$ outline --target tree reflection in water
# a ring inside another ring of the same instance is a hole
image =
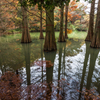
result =
[[[83,87],[84,81],[84,79],[86,71],[87,63],[89,59],[89,54],[90,56],[89,68],[87,80],[86,89],[88,91],[91,89],[92,77],[95,66],[95,64],[99,51],[97,48],[94,53],[94,49],[92,47],[91,49],[89,45],[90,45],[87,41],[86,43],[86,51],[85,56],[83,69],[81,82],[80,86],[80,90],[81,92]],[[89,94],[88,92],[86,98],[89,98]],[[80,92],[79,99],[80,100],[81,98],[81,94]],[[93,97],[92,93],[90,97],[93,99],[95,96],[93,98],[92,95]]]

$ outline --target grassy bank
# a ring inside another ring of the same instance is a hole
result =
[[[68,38],[82,39],[86,40],[85,39],[87,34],[87,32],[75,31],[74,31],[70,34],[68,34]],[[16,41],[18,38],[20,42],[21,38],[22,34],[17,33],[19,34],[15,33],[17,34],[12,35],[14,34],[8,35],[4,35],[1,37],[0,38],[2,38],[3,39],[4,37],[4,41],[6,38],[6,41]],[[39,39],[40,32],[32,32],[34,33],[30,33],[32,41]],[[59,36],[59,32],[55,32],[55,36],[56,40],[57,40]],[[45,37],[45,32],[43,32],[43,33]],[[2,42],[3,42],[3,41],[2,40]]]
[[[87,32],[78,31],[74,31],[70,34],[68,34],[68,38],[74,38],[81,39],[85,39],[87,34]],[[40,32],[33,32],[35,33],[30,33],[32,38],[39,38],[39,36]],[[59,32],[55,32],[55,36],[57,40],[59,36]],[[44,35],[45,37],[45,32],[43,33]]]

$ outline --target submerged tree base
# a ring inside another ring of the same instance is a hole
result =
[[[62,41],[57,41],[60,42],[66,42],[66,40]]]
[[[39,39],[44,39],[43,33],[41,31]]]
[[[65,36],[65,39],[68,39],[68,36]]]
[[[98,49],[99,48],[100,50],[100,44],[98,45],[90,45],[91,48],[97,48]]]
[[[92,42],[88,39],[85,39],[85,41],[90,42]]]
[[[90,42],[92,41],[92,36],[91,35],[87,35],[86,39],[84,40]]]
[[[44,37],[40,38],[38,39],[44,39]]]
[[[90,47],[95,48],[100,48],[100,41],[99,36],[100,38],[99,34],[95,34],[93,37],[93,38],[91,42]]]
[[[66,42],[65,37],[63,36],[61,36],[61,33],[58,40],[58,42]]]
[[[20,42],[23,43],[31,43],[32,41],[28,42]]]
[[[56,51],[58,49],[46,50],[44,48],[44,52],[49,52]]]

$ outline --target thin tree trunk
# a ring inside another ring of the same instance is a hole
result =
[[[57,50],[55,37],[54,28],[54,9],[50,10],[50,9],[47,10],[46,8],[46,33],[44,47],[44,51],[53,51]]]
[[[42,30],[42,8],[40,11],[40,35],[39,39],[44,39],[43,33]]]
[[[90,43],[93,37],[93,34],[94,30],[93,32],[94,26],[94,14],[95,4],[95,0],[93,0],[91,4],[90,19],[89,22],[89,27],[87,36],[85,40],[86,41],[90,41]]]
[[[27,15],[27,10],[26,12],[27,8],[28,7],[23,6],[21,7],[22,13],[22,37],[21,42],[24,43],[30,43],[31,41],[30,35],[29,32],[28,24]],[[21,2],[22,4],[24,0],[21,0]]]
[[[60,32],[58,42],[65,42],[65,38],[63,34],[63,15],[64,9],[64,5],[62,5],[61,8],[61,13],[60,26]]]
[[[99,0],[98,4],[97,15],[96,21],[95,32],[93,36],[93,38],[91,42],[91,45],[90,46],[94,48],[100,48],[100,0]]]
[[[67,24],[68,12],[68,5],[66,5],[65,8],[65,38],[68,39],[67,30]]]

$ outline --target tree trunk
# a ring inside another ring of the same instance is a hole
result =
[[[65,42],[65,38],[63,34],[63,15],[64,9],[64,5],[62,5],[61,8],[61,13],[60,26],[60,32],[58,42]]]
[[[65,8],[65,38],[68,39],[67,30],[67,24],[68,12],[68,5],[66,5]]]
[[[44,47],[44,51],[53,51],[57,50],[55,37],[54,30],[54,9],[50,10],[51,9],[46,9],[46,33]]]
[[[89,27],[87,36],[85,40],[86,41],[90,41],[90,43],[93,37],[93,34],[94,30],[93,32],[94,26],[94,14],[95,4],[95,0],[93,0],[91,4],[90,19],[89,22]]]
[[[39,39],[44,39],[43,33],[42,30],[42,8],[40,11],[40,35]]]
[[[93,38],[91,42],[91,45],[90,46],[94,48],[100,48],[100,0],[99,0],[98,4],[97,15],[96,21],[95,32],[93,36]]]
[[[30,35],[29,32],[28,24],[27,15],[27,10],[26,12],[27,8],[28,7],[23,6],[21,7],[22,13],[22,36],[21,43],[30,43],[31,41]],[[24,0],[21,0],[21,2],[22,4]]]

